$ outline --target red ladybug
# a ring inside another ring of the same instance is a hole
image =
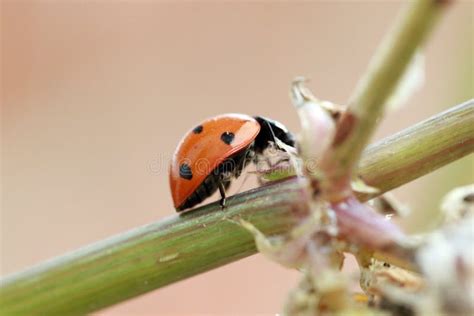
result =
[[[262,154],[265,149],[277,138],[289,146],[294,146],[294,139],[292,134],[281,124],[275,121],[258,116],[253,117],[241,114],[224,114],[206,120],[187,133],[178,145],[172,159],[169,174],[170,185],[174,206],[178,212],[188,209],[203,201],[219,189],[221,196],[221,205],[225,206],[225,191],[230,185],[232,178],[238,177],[246,165],[251,161],[255,161],[255,157]]]

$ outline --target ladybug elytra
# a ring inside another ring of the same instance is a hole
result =
[[[187,133],[178,145],[172,159],[169,174],[170,188],[175,209],[179,212],[190,208],[200,203],[218,190],[221,195],[221,206],[225,206],[225,191],[230,185],[232,179],[237,178],[245,167],[259,155],[263,154],[264,150],[277,138],[284,143],[293,147],[295,143],[293,136],[283,125],[275,121],[259,116],[253,117],[241,114],[224,114],[206,120]]]

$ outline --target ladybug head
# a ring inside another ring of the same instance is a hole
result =
[[[256,116],[254,117],[259,124],[261,128],[259,133],[255,139],[254,146],[255,152],[261,154],[269,146],[271,142],[275,143],[277,138],[284,143],[294,148],[295,144],[295,139],[293,135],[284,125],[277,121],[272,120],[261,116]]]

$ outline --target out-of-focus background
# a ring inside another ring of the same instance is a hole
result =
[[[379,42],[404,3],[398,1],[280,2],[238,3],[179,2],[39,1],[1,1],[2,206],[1,221],[1,273],[7,274],[104,238],[173,214],[166,167],[176,145],[184,133],[202,119],[221,113],[232,112],[264,115],[283,122],[292,130],[298,131],[297,117],[288,100],[289,83],[297,74],[311,78],[310,87],[319,98],[345,103]],[[136,314],[274,314],[280,310],[288,289],[296,285],[299,274],[279,267],[257,255],[101,311],[103,315]],[[474,3],[461,1],[451,7],[426,45],[426,82],[403,109],[386,116],[376,136],[378,140],[473,96],[473,19]],[[408,232],[428,230],[436,225],[438,204],[444,193],[455,186],[473,181],[472,156],[396,190],[395,195],[412,208],[414,214],[403,221]]]

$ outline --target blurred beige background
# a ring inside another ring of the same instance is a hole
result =
[[[297,118],[288,101],[289,82],[298,74],[311,78],[310,87],[318,97],[340,103],[346,101],[374,50],[403,3],[375,1],[301,2],[212,3],[208,2],[118,2],[96,1],[1,1],[2,155],[1,272],[7,274],[106,237],[173,214],[167,178],[167,162],[181,136],[200,120],[219,113],[234,112],[265,115],[283,122],[292,130],[298,131]],[[283,269],[257,255],[115,306],[99,313],[105,315],[134,314],[200,314],[269,315],[279,312],[287,290],[297,284],[297,273]],[[376,138],[386,136],[473,96],[473,2],[460,2],[450,8],[426,47],[426,84],[405,107],[384,119]],[[394,191],[417,213],[404,221],[409,231],[429,229],[435,225],[437,206],[443,194],[452,187],[472,181],[472,156]]]

